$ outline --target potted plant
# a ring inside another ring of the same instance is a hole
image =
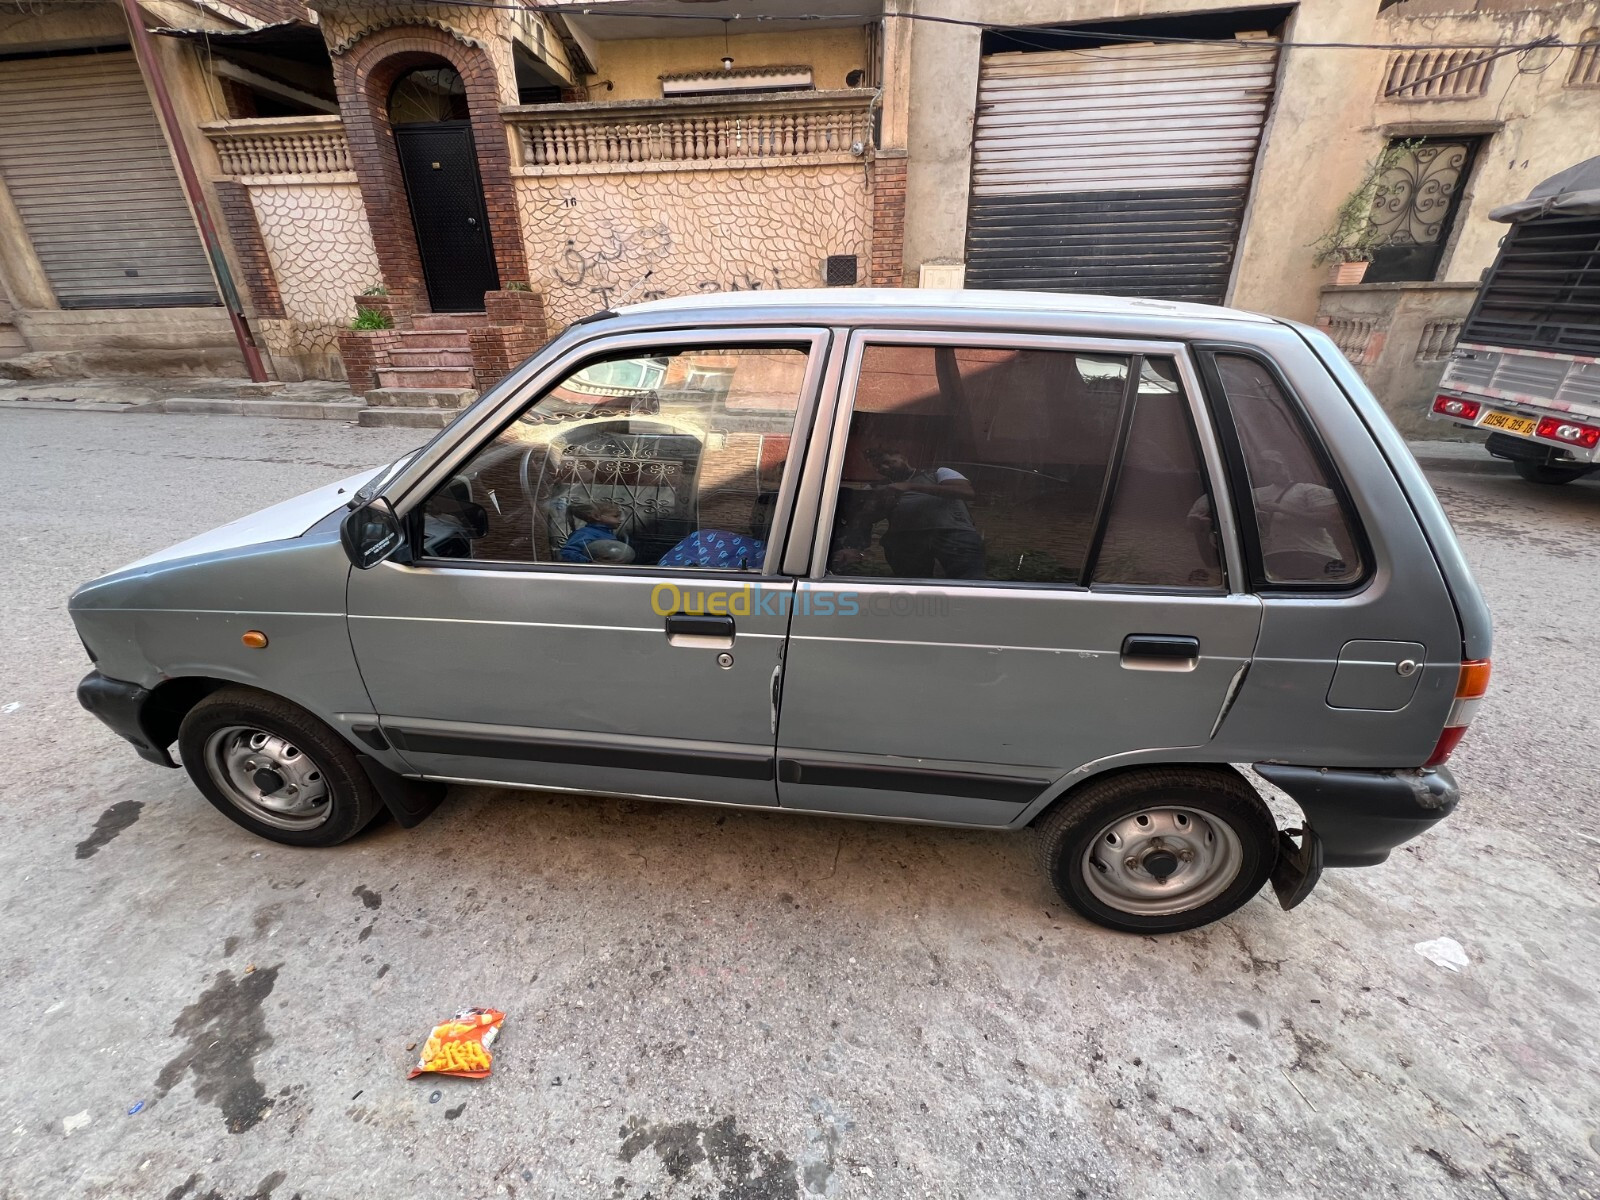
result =
[[[1332,225],[1312,246],[1316,251],[1314,262],[1318,265],[1331,265],[1330,283],[1336,286],[1351,286],[1362,282],[1375,249],[1384,244],[1385,236],[1373,221],[1373,213],[1388,197],[1389,187],[1384,178],[1397,163],[1412,152],[1419,143],[1415,141],[1391,143],[1367,165],[1360,181],[1339,206]]]
[[[385,285],[380,284],[368,288],[357,294],[354,298],[358,314],[370,311],[380,313],[390,321],[390,327],[398,329],[410,329],[415,308],[411,296],[403,291],[393,291]]]
[[[366,392],[378,386],[377,369],[387,362],[388,350],[399,341],[393,318],[383,310],[363,304],[358,309],[358,315],[348,328],[338,332],[337,339],[340,356],[346,370],[347,379],[353,392]]]

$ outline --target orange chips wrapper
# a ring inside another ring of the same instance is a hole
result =
[[[417,1064],[408,1074],[409,1079],[428,1073],[477,1078],[487,1077],[491,1072],[491,1057],[489,1050],[500,1030],[506,1014],[497,1010],[481,1008],[470,1008],[435,1026],[425,1043]]]

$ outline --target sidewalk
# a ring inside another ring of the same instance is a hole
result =
[[[295,383],[254,383],[246,379],[141,376],[120,378],[0,380],[0,407],[75,411],[214,414],[310,419],[339,419],[353,422],[367,401],[351,394],[346,383],[318,380]]]

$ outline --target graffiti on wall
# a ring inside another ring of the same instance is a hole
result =
[[[519,208],[527,244],[532,286],[543,291],[553,322],[564,324],[602,308],[678,295],[805,286],[821,283],[821,262],[829,254],[868,254],[870,237],[869,196],[859,187],[859,170],[845,166],[743,171],[679,171],[570,177],[532,176],[518,179]]]

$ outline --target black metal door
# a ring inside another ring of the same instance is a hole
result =
[[[438,312],[482,311],[484,292],[499,287],[470,124],[465,121],[399,125],[394,130],[431,308]]]

